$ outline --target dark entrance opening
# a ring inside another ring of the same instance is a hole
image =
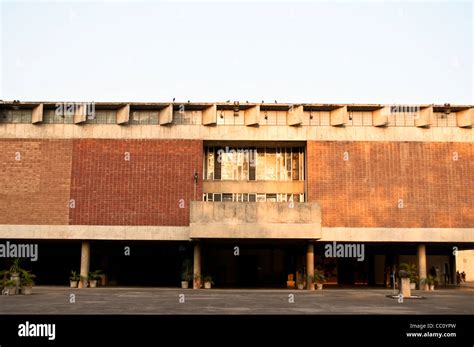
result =
[[[216,287],[231,288],[285,288],[288,274],[296,275],[296,271],[305,272],[306,244],[302,242],[256,241],[230,241],[226,240],[216,241],[202,241],[202,276],[210,275],[213,279]]]
[[[193,248],[191,242],[162,242],[142,241],[124,242],[103,241],[91,243],[91,263],[90,267],[92,271],[98,269],[107,274],[107,285],[134,286],[152,286],[175,287],[180,287],[182,267],[185,261],[192,263],[193,255]]]

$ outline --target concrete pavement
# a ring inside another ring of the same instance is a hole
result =
[[[79,289],[74,289],[63,287],[53,287],[39,286],[33,288],[33,295],[0,296],[0,314],[474,314],[474,288],[440,289],[432,292],[416,291],[412,294],[424,296],[424,299],[405,299],[403,304],[386,296],[394,293],[389,289],[326,289],[322,291],[291,290],[283,289],[220,289],[202,290],[167,288],[138,288],[106,287]]]

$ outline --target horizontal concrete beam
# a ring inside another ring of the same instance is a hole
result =
[[[296,239],[310,238],[325,242],[335,241],[342,242],[395,242],[399,243],[412,242],[453,243],[455,244],[474,243],[474,228],[364,228],[322,227],[317,236],[313,230],[301,223],[296,229],[292,223],[262,223],[257,231],[263,238]],[[85,240],[137,240],[188,241],[192,238],[190,227],[184,226],[99,226],[77,225],[10,225],[2,224],[0,228],[0,239],[14,240],[18,239]],[[222,238],[222,227],[227,230],[225,238],[255,238],[255,229],[247,225],[242,228],[238,225],[221,224],[217,223],[210,228],[208,224],[202,223],[196,228],[201,229],[200,234],[210,238]],[[299,227],[304,227],[300,231]]]
[[[315,240],[320,238],[320,231],[311,224],[289,224],[267,223],[260,223],[256,225],[251,224],[235,225],[231,225],[224,223],[209,224],[193,223],[190,227],[190,237],[198,239],[212,238],[217,239],[229,238],[230,239],[300,239]]]
[[[0,123],[0,138],[61,139],[85,138],[128,139],[195,139],[225,141],[236,139],[244,141],[295,141],[409,141],[436,142],[474,142],[474,128],[446,127],[419,128],[415,127],[399,127],[347,126],[343,128],[328,126],[306,126],[296,127],[273,125],[269,125],[258,127],[227,125],[212,126],[190,125],[181,125],[173,127],[164,127],[144,125],[91,124],[80,126],[69,124],[42,124],[38,125],[15,123]]]
[[[0,225],[0,239],[59,239],[82,240],[161,240],[176,241],[189,240],[189,227],[185,226],[103,226],[77,225],[5,225]]]
[[[323,227],[321,241],[359,242],[441,242],[464,243],[470,243],[474,242],[474,228],[355,228],[333,227]]]

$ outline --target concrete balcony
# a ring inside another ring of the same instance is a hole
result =
[[[319,204],[305,202],[301,203],[295,202],[291,205],[287,203],[263,202],[208,202],[192,201],[190,212],[190,238],[249,239],[307,239],[312,240],[321,238],[321,212]]]

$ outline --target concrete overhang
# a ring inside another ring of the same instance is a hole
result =
[[[306,202],[281,203],[271,202],[208,202],[192,201],[190,208],[190,239],[302,239],[315,240],[321,238],[321,212],[319,204]]]

